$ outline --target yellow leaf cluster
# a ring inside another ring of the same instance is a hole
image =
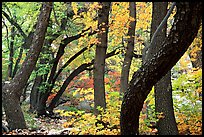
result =
[[[89,9],[89,11],[98,10],[100,8],[102,8],[102,6],[97,3],[99,2],[92,2],[94,3],[90,4]]]
[[[75,2],[71,2],[71,5],[75,15],[77,15],[78,10],[77,3]]]
[[[202,49],[201,50],[202,46],[202,24],[198,32],[198,34],[190,46],[188,51],[191,56],[192,56],[191,60],[194,61],[196,61],[198,57],[197,55],[199,51],[200,52]]]
[[[98,116],[95,115],[91,112],[81,113],[80,111],[76,112],[67,112],[58,111],[61,112],[61,115],[67,115],[68,117],[72,117],[71,119],[69,118],[67,120],[63,125],[65,127],[70,127],[74,128],[72,129],[70,134],[73,135],[119,135],[120,133],[119,124],[120,126],[120,114],[119,112],[122,101],[118,98],[120,97],[119,93],[116,92],[112,93],[107,93],[106,97],[107,101],[107,106],[106,110],[104,110],[100,107],[97,108],[102,111],[101,112]],[[89,94],[89,93],[94,91],[91,88],[87,90],[80,90],[81,97],[82,99],[82,95],[87,99],[88,97],[86,96],[92,96],[92,101],[93,99],[93,94]],[[100,120],[107,124],[105,128],[104,125],[100,123],[96,125],[96,123],[99,119]],[[79,115],[80,113],[80,117]]]
[[[150,3],[142,2],[137,2],[136,8],[137,12],[136,14],[137,18],[136,16],[137,20],[136,29],[137,30],[142,28],[144,30],[148,30],[150,28],[152,13],[152,5]]]
[[[110,22],[109,28],[110,32],[109,31],[109,36],[112,39],[110,44],[114,46],[120,44],[122,39],[122,36],[127,33],[130,21],[134,20],[131,18],[129,18],[129,3],[127,2],[113,2],[112,4],[112,8],[110,20],[109,22]]]
[[[176,112],[178,113],[174,113],[176,114],[176,117],[178,117],[177,121],[178,125],[176,126],[178,126],[179,134],[182,135],[189,135],[187,134],[196,135],[201,135],[202,133],[202,116],[200,115],[193,115],[186,117],[184,114],[180,113]]]

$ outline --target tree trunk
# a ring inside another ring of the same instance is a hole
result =
[[[31,112],[35,112],[33,111],[37,110],[38,98],[39,93],[38,95],[39,89],[38,88],[42,82],[42,76],[36,76],[34,83],[32,87],[32,88],[30,96],[30,106],[29,111]]]
[[[148,59],[146,63],[142,65],[140,69],[134,73],[129,85],[128,90],[125,92],[121,108],[121,115],[120,120],[121,134],[124,135],[139,134],[139,119],[140,111],[142,110],[143,104],[153,86],[172,68],[187,50],[197,34],[202,18],[202,2],[193,3],[185,2],[176,2],[177,12],[175,18],[175,22],[174,22],[169,35],[163,42],[161,47],[158,52],[153,55],[151,59]]]
[[[61,57],[63,56],[65,47],[71,42],[85,35],[85,34],[82,33],[87,32],[85,31],[89,30],[89,27],[88,29],[84,30],[80,33],[76,35],[66,38],[61,41],[60,46],[57,53],[56,58],[51,61],[51,63],[53,63],[52,69],[51,70],[50,75],[48,79],[47,85],[48,85],[50,86],[46,86],[46,91],[45,93],[41,93],[40,96],[40,100],[39,102],[37,112],[38,110],[38,115],[46,115],[46,102],[50,94],[53,87],[54,87],[54,83],[57,78],[56,76],[59,76],[59,73],[56,74],[57,66]],[[93,35],[97,32],[95,30],[94,32],[91,32],[87,35]],[[53,37],[56,36],[55,33]]]
[[[83,64],[73,71],[70,75],[64,82],[62,86],[59,91],[58,91],[56,95],[52,100],[47,110],[48,110],[51,114],[54,108],[55,108],[57,103],[64,92],[69,84],[73,79],[73,78],[82,72],[87,69],[87,67],[91,66],[93,63],[86,63],[84,64]]]
[[[32,88],[31,95],[33,96],[30,96],[30,110],[31,112],[38,111],[38,106],[40,105],[44,106],[44,105],[42,105],[39,99],[41,99],[41,96],[39,95],[43,95],[46,90],[47,92],[46,88],[44,91],[40,91],[39,88],[40,86],[44,86],[45,88],[45,84],[44,84],[46,81],[49,73],[49,69],[47,68],[43,69],[45,70],[46,70],[46,71],[42,73],[43,72],[38,72],[40,68],[46,64],[48,64],[50,58],[50,54],[52,54],[52,51],[50,50],[52,41],[55,39],[53,38],[48,40],[47,39],[45,40],[44,45],[42,49],[41,53],[39,57],[39,61],[40,65],[38,66],[42,65],[41,67],[37,67],[36,69],[37,73],[37,75],[35,79],[35,82]],[[45,105],[46,107],[46,102],[45,100]],[[42,92],[44,93],[41,93]]]
[[[158,134],[161,135],[178,135],[178,130],[175,117],[174,114],[173,101],[172,96],[172,92],[171,75],[171,71],[167,71],[169,72],[160,80],[156,83],[155,88],[155,108],[156,112],[163,113],[164,118],[163,119],[159,119],[158,124]]]
[[[13,64],[14,48],[14,42],[15,34],[15,30],[14,26],[12,26],[11,31],[11,39],[9,47],[9,51],[10,51],[9,55],[9,59],[8,72],[8,81],[10,77],[11,78],[12,78],[12,74]]]
[[[55,82],[57,79],[59,75],[60,75],[64,68],[65,68],[73,61],[79,56],[83,53],[88,49],[88,47],[85,47],[71,57],[69,59],[58,71],[54,77],[52,82],[51,91],[53,89]],[[89,49],[90,48],[94,45],[90,45],[90,46]]]
[[[28,53],[28,55],[23,63],[21,68],[9,84],[4,85],[2,91],[3,89],[2,99],[3,97],[3,105],[5,110],[6,116],[7,121],[10,128],[10,129],[25,128],[26,128],[26,125],[22,110],[21,111],[20,102],[20,97],[22,93],[22,91],[26,84],[34,68],[41,50],[44,41],[45,35],[46,32],[51,11],[52,3],[50,2],[48,3],[46,2],[42,4],[42,6],[41,11],[38,20],[33,42]]]
[[[131,63],[133,57],[134,45],[135,34],[136,18],[136,6],[135,2],[130,2],[129,5],[129,12],[130,10],[129,16],[135,19],[135,20],[130,23],[130,28],[128,30],[128,36],[130,36],[130,39],[129,37],[128,42],[125,56],[124,60],[121,74],[120,87],[120,92],[122,93],[126,91],[128,86],[129,78],[129,74]]]
[[[167,74],[159,81],[156,84],[154,88],[155,94],[155,108],[156,112],[163,113],[164,118],[159,120],[157,124],[158,126],[158,134],[161,135],[176,135],[178,134],[178,130],[174,114],[173,103],[172,94],[171,75],[171,71],[169,70]],[[167,12],[167,8],[168,4],[167,2],[153,2],[153,10],[152,19],[151,32],[151,36],[154,34],[157,28],[160,24],[165,16]],[[166,38],[167,22],[165,22],[165,24],[162,30],[160,31],[155,39],[155,43],[157,43],[157,47],[153,46],[150,47],[148,54],[150,54],[149,58],[153,58],[150,56],[154,54],[159,51],[158,50],[165,39]]]
[[[39,71],[40,67],[38,67],[34,70],[37,72],[36,78],[35,76],[34,84],[33,84],[30,96],[30,112],[34,112],[38,110],[38,105],[42,105],[39,103],[39,99],[42,98],[39,96],[43,94],[41,93],[39,92],[43,92],[44,91],[40,91],[39,88],[40,86],[44,86],[43,82],[44,83],[45,83],[47,79],[48,73],[49,73],[48,71],[42,74],[39,74],[38,69]],[[44,52],[48,52],[49,54],[49,47],[47,45],[49,44],[45,44],[48,42],[45,40],[44,44],[44,48],[43,46],[41,53],[43,54],[47,54]],[[46,58],[39,57],[40,59],[39,61],[40,65],[46,65],[44,64],[48,63],[48,59]]]
[[[23,54],[23,47],[21,47],[19,53],[18,57],[14,66],[13,73],[12,72],[12,77],[13,79],[16,74],[19,68],[19,64]]]
[[[99,31],[98,36],[98,41],[101,43],[96,46],[95,60],[94,65],[94,71],[93,69],[94,75],[94,111],[97,115],[98,113],[97,107],[100,106],[105,109],[106,105],[105,94],[104,77],[105,69],[105,59],[107,47],[108,28],[108,19],[110,7],[110,2],[99,2],[99,6],[100,5],[103,7],[99,9],[98,14],[98,27]]]

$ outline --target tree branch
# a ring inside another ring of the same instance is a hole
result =
[[[11,18],[9,16],[6,12],[2,11],[2,14],[6,17],[9,22],[17,28],[19,32],[23,37],[25,40],[27,37],[27,36],[23,31],[18,23],[16,22]]]
[[[67,87],[74,77],[76,76],[85,70],[93,69],[94,68],[89,68],[90,66],[94,64],[94,58],[91,62],[87,63],[85,63],[81,65],[70,74],[64,82],[60,89],[57,93],[55,97],[52,100],[48,108],[48,111],[51,112],[53,112],[51,111],[55,108],[53,107],[56,107],[56,104]],[[113,56],[114,55],[118,54],[121,52],[117,50],[120,48],[118,48],[116,49],[111,52],[107,54],[106,55],[106,59]]]

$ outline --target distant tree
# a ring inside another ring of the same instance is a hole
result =
[[[130,2],[129,5],[129,12],[130,10],[129,16],[133,18],[135,20],[130,22],[130,26],[128,30],[128,34],[127,35],[131,38],[128,38],[128,42],[127,47],[125,54],[125,57],[123,63],[122,69],[120,83],[121,81],[120,86],[120,91],[121,93],[126,91],[128,86],[129,78],[129,74],[131,63],[133,57],[134,47],[135,32],[136,22],[136,6],[135,2]]]
[[[100,106],[103,108],[105,108],[106,107],[105,92],[104,78],[105,66],[105,59],[107,47],[108,37],[108,25],[110,6],[111,2],[99,2],[99,5],[103,7],[98,10],[98,30],[99,28],[98,39],[99,43],[96,47],[95,59],[94,64],[94,68],[93,72],[94,76],[94,111],[97,115],[98,112],[97,107]]]
[[[9,84],[5,84],[3,87],[3,92],[2,97],[3,101],[3,105],[5,112],[7,121],[10,129],[22,128],[26,128],[26,123],[24,119],[23,113],[20,106],[20,97],[22,93],[22,91],[26,84],[35,66],[42,47],[44,41],[45,35],[47,28],[50,15],[52,8],[52,2],[43,2],[42,5],[40,14],[38,20],[35,33],[33,38],[33,42],[28,53],[26,58],[23,63],[22,66],[15,76],[10,82]]]
[[[162,45],[157,52],[153,55],[151,59],[148,59],[146,63],[144,63],[140,69],[134,73],[127,90],[124,95],[124,96],[121,108],[121,115],[120,119],[121,135],[129,135],[133,134],[134,135],[139,134],[139,119],[140,111],[142,110],[143,104],[153,86],[172,68],[186,51],[196,36],[201,23],[202,17],[202,2],[191,3],[187,2],[176,2],[177,11],[175,15],[174,22],[168,36],[161,45]]]

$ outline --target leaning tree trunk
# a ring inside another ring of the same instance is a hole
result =
[[[126,91],[128,86],[129,78],[129,73],[132,60],[133,56],[134,46],[135,30],[136,22],[136,6],[135,2],[130,2],[129,5],[129,9],[130,11],[129,16],[135,19],[133,20],[135,21],[131,21],[130,26],[130,28],[128,30],[128,36],[130,36],[130,38],[128,40],[127,49],[125,54],[125,58],[124,58],[122,70],[121,74],[120,85],[120,92],[122,93]]]
[[[154,88],[155,94],[155,111],[159,113],[163,113],[164,118],[160,119],[159,120],[157,124],[158,128],[158,134],[161,135],[176,135],[178,134],[178,130],[174,114],[173,104],[172,93],[171,74],[171,71],[169,70],[167,74],[159,81],[156,83]],[[167,12],[167,8],[168,4],[167,2],[153,2],[152,25],[151,23],[151,37],[155,32],[157,28],[160,24],[165,16]],[[155,38],[155,43],[152,44],[157,46],[152,46],[151,46],[148,53],[151,56],[148,56],[148,59],[151,59],[152,57],[151,55],[155,54],[157,52],[161,45],[164,40],[165,40],[166,36],[167,25],[167,21],[165,21],[165,24],[163,28],[157,35]]]
[[[10,128],[11,129],[22,128],[26,128],[26,125],[22,110],[20,106],[20,97],[22,93],[22,91],[26,84],[35,66],[42,47],[44,41],[45,35],[47,28],[50,15],[51,11],[52,3],[50,2],[44,2],[42,5],[40,14],[39,16],[37,25],[32,45],[31,46],[27,56],[24,62],[23,63],[21,68],[15,76],[11,81],[10,83],[3,86],[3,96],[2,94],[3,102],[3,106],[5,110],[6,116],[7,121]]]
[[[50,94],[55,82],[57,77],[55,76],[57,75],[58,76],[60,75],[56,74],[56,69],[57,71],[57,66],[61,57],[63,56],[65,47],[71,42],[78,39],[86,34],[83,33],[87,31],[91,28],[89,28],[82,31],[82,32],[76,35],[69,37],[66,38],[61,41],[56,57],[51,61],[49,62],[53,64],[49,77],[47,81],[47,85],[49,85],[50,86],[46,86],[46,92],[44,93],[41,92],[40,99],[38,104],[38,108],[37,110],[38,116],[43,115],[47,115],[46,110],[46,102]],[[92,35],[96,34],[96,31],[95,31],[88,33],[89,36]],[[55,34],[52,36],[56,36]]]
[[[175,16],[175,20],[171,29],[169,35],[162,44],[161,48],[159,48],[158,52],[153,55],[151,59],[148,59],[146,63],[144,63],[140,69],[134,73],[127,90],[124,95],[124,96],[121,108],[121,115],[120,120],[121,134],[124,135],[139,134],[139,121],[140,111],[142,110],[143,104],[153,86],[172,68],[187,50],[197,34],[202,18],[202,2],[191,3],[187,2],[176,2],[177,11]]]
[[[93,69],[94,75],[94,110],[95,114],[99,114],[98,113],[97,107],[100,106],[105,109],[106,105],[105,94],[104,75],[105,69],[105,59],[107,47],[108,31],[108,19],[110,7],[110,2],[99,2],[99,4],[103,7],[99,9],[98,14],[98,28],[99,30],[98,39],[100,43],[96,46],[95,60],[94,65],[94,71]]]

